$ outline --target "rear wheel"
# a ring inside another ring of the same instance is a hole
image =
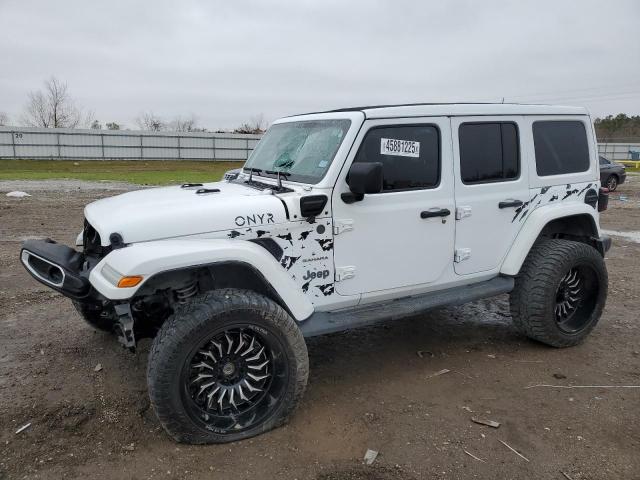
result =
[[[151,402],[165,430],[177,441],[196,444],[229,442],[246,438],[265,432],[284,423],[302,397],[308,377],[308,360],[305,342],[294,320],[276,303],[254,292],[230,289],[211,292],[195,298],[185,306],[179,308],[165,323],[155,339],[149,356],[148,383]]]
[[[606,182],[606,187],[607,187],[609,191],[614,191],[617,189],[618,183],[618,179],[616,175],[612,175],[610,176],[609,176]]]
[[[565,347],[578,344],[588,335],[598,322],[606,301],[608,281],[607,273],[603,258],[593,247],[582,243],[566,240],[552,239],[538,243],[532,248],[516,278],[515,286],[510,298],[511,312],[515,326],[526,336],[555,347]]]

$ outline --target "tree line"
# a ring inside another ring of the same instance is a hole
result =
[[[24,110],[18,120],[21,125],[29,127],[46,128],[83,128],[115,130],[121,130],[123,126],[115,122],[107,122],[103,125],[95,116],[93,112],[79,107],[69,92],[68,84],[53,76],[44,82],[43,89],[29,92]],[[192,114],[185,117],[178,116],[168,120],[151,112],[142,112],[134,121],[140,130],[184,132],[208,132],[206,128],[199,126],[196,116]],[[246,133],[259,134],[264,132],[266,128],[266,123],[261,113],[234,129],[232,133]],[[8,126],[11,120],[5,112],[0,111],[0,126]]]
[[[604,118],[599,118],[594,121],[598,141],[605,142],[609,141],[614,142],[640,142],[640,115],[631,116],[621,113],[614,116],[610,115]]]

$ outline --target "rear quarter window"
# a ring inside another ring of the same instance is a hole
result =
[[[538,176],[546,176],[584,172],[589,169],[589,150],[585,125],[580,121],[535,121],[533,125],[533,132],[536,162],[536,169]]]

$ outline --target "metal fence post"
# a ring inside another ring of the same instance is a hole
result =
[[[140,158],[143,159],[144,159],[144,153],[143,140],[143,136],[144,135],[140,134]]]
[[[100,134],[101,142],[101,152],[102,158],[104,161],[105,156],[104,145],[104,134]]]
[[[212,149],[213,155],[212,160],[215,162],[217,160],[216,151],[216,136],[212,137]]]
[[[58,158],[62,157],[61,156],[60,136],[60,133],[56,133],[57,148]]]
[[[17,134],[15,131],[11,131],[12,146],[13,154],[14,157],[17,158],[16,153],[16,151],[15,138]]]
[[[177,137],[177,142],[178,146],[177,149],[178,155],[178,159],[181,159],[181,138],[179,134]]]

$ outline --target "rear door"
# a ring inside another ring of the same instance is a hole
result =
[[[520,229],[529,200],[528,177],[521,133],[522,116],[482,117],[453,117],[451,122],[453,138],[456,216],[454,267],[456,274],[465,275],[496,270],[499,266]]]

